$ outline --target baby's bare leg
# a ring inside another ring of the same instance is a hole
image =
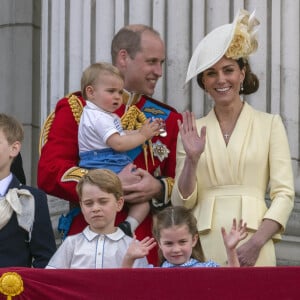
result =
[[[148,202],[143,202],[141,203],[132,204],[129,206],[129,210],[128,215],[125,221],[119,224],[119,227],[128,235],[133,236],[134,232],[136,229],[143,221],[146,217],[150,211],[150,203]]]

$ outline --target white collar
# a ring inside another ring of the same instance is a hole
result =
[[[12,174],[11,172],[8,176],[1,180],[0,181],[0,196],[5,196],[5,194],[6,194],[10,183],[11,183],[13,175]]]
[[[117,230],[114,232],[110,234],[109,234],[102,235],[112,240],[117,241],[121,239],[125,236],[125,234],[121,229],[117,227]],[[91,241],[95,238],[101,236],[101,234],[99,234],[91,230],[89,226],[87,226],[83,231],[83,235],[85,236],[88,241]]]
[[[89,100],[86,100],[86,107],[93,110],[97,110],[102,112],[105,113],[112,115],[114,115],[114,113],[107,111],[98,106]]]

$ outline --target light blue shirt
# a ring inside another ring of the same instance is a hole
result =
[[[0,196],[2,197],[6,195],[8,187],[12,180],[12,173],[9,174],[9,175],[1,180],[0,181]]]
[[[220,265],[211,260],[210,260],[206,262],[200,262],[197,260],[193,258],[191,258],[191,259],[184,263],[180,265],[175,265],[167,261],[164,262],[161,267],[164,268],[185,267],[219,267]]]

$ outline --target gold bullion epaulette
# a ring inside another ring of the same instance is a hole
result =
[[[82,177],[83,176],[88,173],[88,170],[86,169],[81,168],[76,166],[69,169],[64,173],[61,179],[62,182],[73,181],[78,182]]]

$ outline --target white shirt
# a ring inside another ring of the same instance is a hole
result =
[[[103,110],[91,102],[86,100],[86,105],[83,110],[80,121],[78,133],[79,153],[95,150],[99,150],[109,148],[106,144],[107,139],[114,133],[118,133],[123,136],[125,133],[122,128],[121,122],[119,116],[113,113],[108,112]]]
[[[5,196],[6,193],[10,183],[11,183],[12,179],[12,173],[9,174],[9,175],[1,180],[0,181],[0,196]]]
[[[101,235],[90,230],[89,226],[87,226],[82,233],[70,236],[68,236],[50,260],[46,268],[49,269],[67,269],[71,268],[76,269],[87,269],[110,268],[121,268],[124,256],[132,240],[129,236],[125,235],[123,231],[119,228],[113,234]],[[135,260],[133,267],[138,268],[148,267],[148,263],[146,258],[144,258]]]

